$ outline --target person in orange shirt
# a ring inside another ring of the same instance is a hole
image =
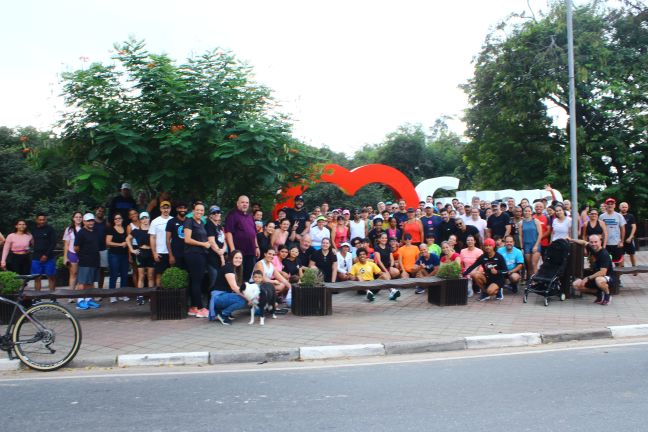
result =
[[[408,233],[403,236],[405,244],[398,249],[398,259],[401,270],[401,277],[403,278],[416,277],[417,268],[416,267],[416,262],[419,257],[419,247],[412,244],[412,236]]]

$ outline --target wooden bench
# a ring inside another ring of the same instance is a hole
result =
[[[372,281],[349,281],[330,283],[324,283],[322,288],[302,288],[298,285],[293,285],[293,314],[298,315],[332,315],[332,293],[342,291],[375,290],[402,289],[423,287],[427,288],[428,296],[428,302],[439,306],[462,305],[467,305],[467,279],[443,279],[434,276],[430,277],[386,280],[380,279]]]
[[[95,298],[124,297],[129,297],[133,298],[140,296],[150,299],[150,304],[151,320],[159,319],[157,312],[157,305],[158,295],[160,291],[156,288],[145,288],[123,287],[125,288],[107,289],[102,289],[94,288],[81,290],[61,289],[57,289],[53,291],[43,290],[39,291],[29,290],[24,290],[24,299],[28,301],[39,300],[53,300],[71,298],[84,298],[88,297]]]
[[[611,294],[615,295],[619,294],[620,289],[619,285],[620,277],[623,275],[636,275],[642,273],[648,273],[648,265],[640,265],[633,267],[615,267],[614,272],[615,278],[617,282],[613,288],[610,291]]]

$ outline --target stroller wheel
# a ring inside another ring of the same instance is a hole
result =
[[[560,298],[561,301],[565,301],[566,297],[564,293],[561,293]]]
[[[547,307],[549,304],[549,300],[550,299],[546,298],[544,300],[544,305]]]
[[[528,301],[528,294],[525,293],[524,297],[523,295],[523,303],[527,303]]]

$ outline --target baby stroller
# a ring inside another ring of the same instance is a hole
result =
[[[527,304],[529,292],[544,296],[544,306],[548,306],[550,296],[558,296],[562,302],[565,300],[565,295],[562,291],[561,283],[561,279],[569,262],[570,250],[571,249],[569,241],[565,239],[560,239],[551,243],[547,248],[545,258],[537,273],[532,275],[524,293],[523,302]]]

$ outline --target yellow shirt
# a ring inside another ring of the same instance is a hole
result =
[[[366,281],[371,281],[375,279],[375,275],[380,275],[382,272],[380,268],[372,261],[367,260],[364,265],[359,262],[355,263],[351,268],[349,273],[353,276],[357,276],[359,280]]]

